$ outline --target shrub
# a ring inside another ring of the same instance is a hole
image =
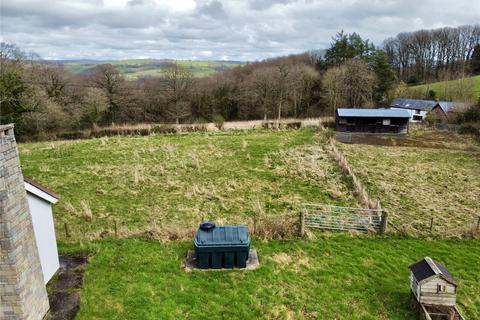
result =
[[[215,114],[212,118],[213,122],[214,122],[218,129],[222,129],[223,125],[225,121],[224,117],[223,116],[219,114]]]
[[[478,138],[480,138],[480,122],[466,122],[461,124],[459,129],[459,133],[464,134],[471,134]]]

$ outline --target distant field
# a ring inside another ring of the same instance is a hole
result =
[[[403,147],[338,144],[346,155],[353,169],[364,183],[371,194],[382,201],[382,205],[389,211],[391,221],[398,227],[409,234],[448,236],[466,235],[475,227],[480,215],[480,208],[478,202],[480,198],[480,149],[478,144],[469,138],[452,133],[429,131],[425,132],[413,132],[413,136],[422,142],[427,141],[441,143],[434,148]],[[430,229],[431,218],[434,218],[432,233]]]
[[[449,81],[439,82],[429,84],[413,86],[408,89],[427,94],[429,90],[435,91],[438,98],[442,99],[449,100],[461,99],[464,94],[469,94],[474,97],[480,98],[480,75],[463,79]]]
[[[77,319],[254,319],[416,319],[411,310],[408,265],[427,255],[445,264],[459,282],[457,304],[466,319],[480,319],[480,264],[480,242],[476,240],[426,240],[392,239],[381,237],[354,237],[344,234],[306,241],[254,241],[253,246],[258,252],[261,266],[258,270],[215,272],[196,271],[187,273],[181,269],[182,260],[192,245],[191,241],[163,243],[136,239],[105,240],[92,244],[91,248],[97,253],[86,267],[83,290],[81,289],[81,309]],[[69,252],[69,248],[61,247],[61,252]]]
[[[322,144],[317,143],[321,137],[312,129],[282,131],[266,130],[243,132],[225,132],[216,134],[196,133],[177,135],[118,137],[84,140],[20,144],[20,152],[24,174],[32,177],[60,194],[63,198],[54,208],[58,238],[66,241],[62,223],[68,222],[72,235],[71,241],[98,238],[104,230],[112,231],[115,219],[121,232],[159,231],[195,228],[202,218],[231,223],[252,223],[254,215],[277,216],[283,214],[298,214],[299,207],[303,202],[348,205],[356,204],[341,173],[328,156]]]
[[[66,70],[78,74],[85,73],[94,67],[99,64],[108,63],[114,65],[124,74],[126,78],[131,80],[146,77],[157,77],[161,76],[164,68],[175,60],[136,59],[130,59],[128,60],[94,61],[62,61],[63,64]],[[187,60],[179,60],[175,62],[187,69],[196,77],[202,77],[209,76],[221,71],[242,65],[242,62],[232,61],[209,61]]]

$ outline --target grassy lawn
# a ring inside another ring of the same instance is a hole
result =
[[[446,264],[459,283],[458,296],[458,306],[467,319],[478,319],[480,315],[480,242],[476,240],[427,240],[394,239],[371,237],[352,237],[345,235],[335,234],[312,241],[291,240],[287,241],[253,242],[253,247],[258,250],[261,266],[258,270],[217,272],[194,271],[188,274],[181,269],[181,264],[186,252],[193,245],[189,242],[170,242],[166,244],[139,239],[107,240],[91,243],[88,247],[96,252],[86,269],[83,288],[81,292],[82,302],[78,319],[227,319],[414,319],[409,302],[410,297],[408,265],[427,255]],[[65,246],[60,249],[69,252],[73,247]]]
[[[106,231],[112,231],[115,219],[121,232],[125,234],[145,230],[192,229],[203,218],[225,223],[252,223],[254,215],[278,216],[284,214],[296,214],[301,204],[305,202],[356,205],[341,172],[327,155],[322,138],[314,129],[306,130],[229,132],[214,134],[198,133],[141,137],[117,137],[86,140],[19,144],[23,172],[62,195],[62,199],[54,208],[54,212],[58,238],[66,241],[62,223],[68,223],[72,236],[71,241],[96,239]]]
[[[147,240],[132,236],[145,235],[164,240],[164,235],[179,230],[193,231],[201,219],[210,219],[220,223],[245,223],[252,227],[254,217],[281,217],[280,222],[286,225],[284,217],[297,215],[302,202],[358,206],[352,195],[350,183],[326,152],[327,133],[309,129],[296,130],[262,130],[123,137],[19,144],[23,172],[62,195],[62,200],[53,208],[61,253],[86,250],[94,253],[85,271],[84,286],[81,290],[81,308],[78,319],[304,319],[414,319],[410,306],[408,265],[427,255],[447,265],[459,282],[458,306],[468,319],[480,318],[480,240],[445,240],[403,239],[330,233],[311,233],[312,240],[254,241],[252,246],[258,250],[261,268],[253,271],[203,272],[185,273],[181,267],[183,258],[192,245],[191,241],[169,241]],[[434,235],[460,234],[472,226],[477,215],[480,190],[479,145],[464,137],[443,133],[413,130],[411,136],[414,144],[416,139],[433,148],[337,144],[345,153],[350,164],[369,190],[389,211],[393,223],[415,235],[424,235],[431,217],[435,218]],[[122,239],[99,239],[112,234],[115,220]],[[71,237],[65,238],[63,223],[68,223]]]
[[[437,139],[440,143],[434,148],[402,147],[386,147],[380,146],[339,144],[340,148],[344,151],[351,166],[374,197],[380,199],[383,206],[389,211],[391,220],[399,227],[411,234],[430,234],[430,218],[434,218],[433,234],[443,236],[464,235],[474,228],[480,214],[478,202],[480,195],[480,155],[478,144],[467,138],[457,136],[451,133],[434,133],[428,132],[413,132],[413,136],[425,143]]]

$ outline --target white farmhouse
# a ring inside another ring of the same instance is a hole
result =
[[[59,260],[52,211],[52,205],[58,201],[59,197],[58,195],[44,187],[30,178],[24,177],[25,188],[27,192],[27,200],[30,211],[36,243],[37,246],[45,284],[49,281],[59,268]]]
[[[390,109],[399,109],[408,111],[410,115],[410,122],[420,122],[424,120],[427,115],[438,103],[437,101],[429,100],[423,100],[409,99],[397,98],[399,99],[394,99],[390,105]]]
[[[467,104],[456,102],[411,99],[410,99],[398,98],[394,99],[390,105],[390,109],[399,109],[408,111],[410,115],[410,122],[414,123],[417,122],[422,122],[426,117],[429,112],[433,112],[433,117],[438,121],[443,122],[447,120],[449,114],[453,114],[465,111],[468,106]]]

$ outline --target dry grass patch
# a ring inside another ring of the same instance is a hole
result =
[[[328,193],[332,200],[348,205],[355,205],[356,202],[349,188],[349,184],[345,179],[337,165],[330,157],[325,144],[317,145],[302,146],[293,149],[281,150],[270,157],[268,162],[276,173],[282,175],[299,178],[312,184],[321,187],[323,191]]]
[[[156,237],[165,233],[165,226],[188,230],[195,229],[201,220],[207,219],[234,224],[242,223],[252,226],[257,218],[258,236],[263,239],[292,236],[295,231],[294,223],[288,224],[285,220],[296,216],[300,205],[305,202],[343,204],[351,200],[341,174],[327,158],[322,148],[315,145],[317,141],[316,131],[312,129],[292,130],[207,133],[192,133],[181,135],[159,136],[112,137],[86,140],[20,144],[20,153],[24,172],[61,195],[61,201],[54,208],[57,234],[61,240],[90,240],[101,235],[110,235],[115,222],[134,233],[148,232]],[[163,226],[161,232],[151,231],[152,220]],[[68,224],[71,235],[70,239],[65,239],[64,223]],[[259,217],[254,202],[259,204],[264,213]],[[294,166],[301,174],[293,172],[290,166]]]
[[[470,235],[479,217],[478,202],[480,191],[480,171],[479,154],[475,151],[403,147],[385,147],[362,145],[346,145],[341,146],[352,168],[366,186],[370,194],[379,199],[383,207],[388,210],[391,220],[401,232],[411,234],[447,236],[463,236]],[[430,233],[430,224],[433,217],[432,231]]]

